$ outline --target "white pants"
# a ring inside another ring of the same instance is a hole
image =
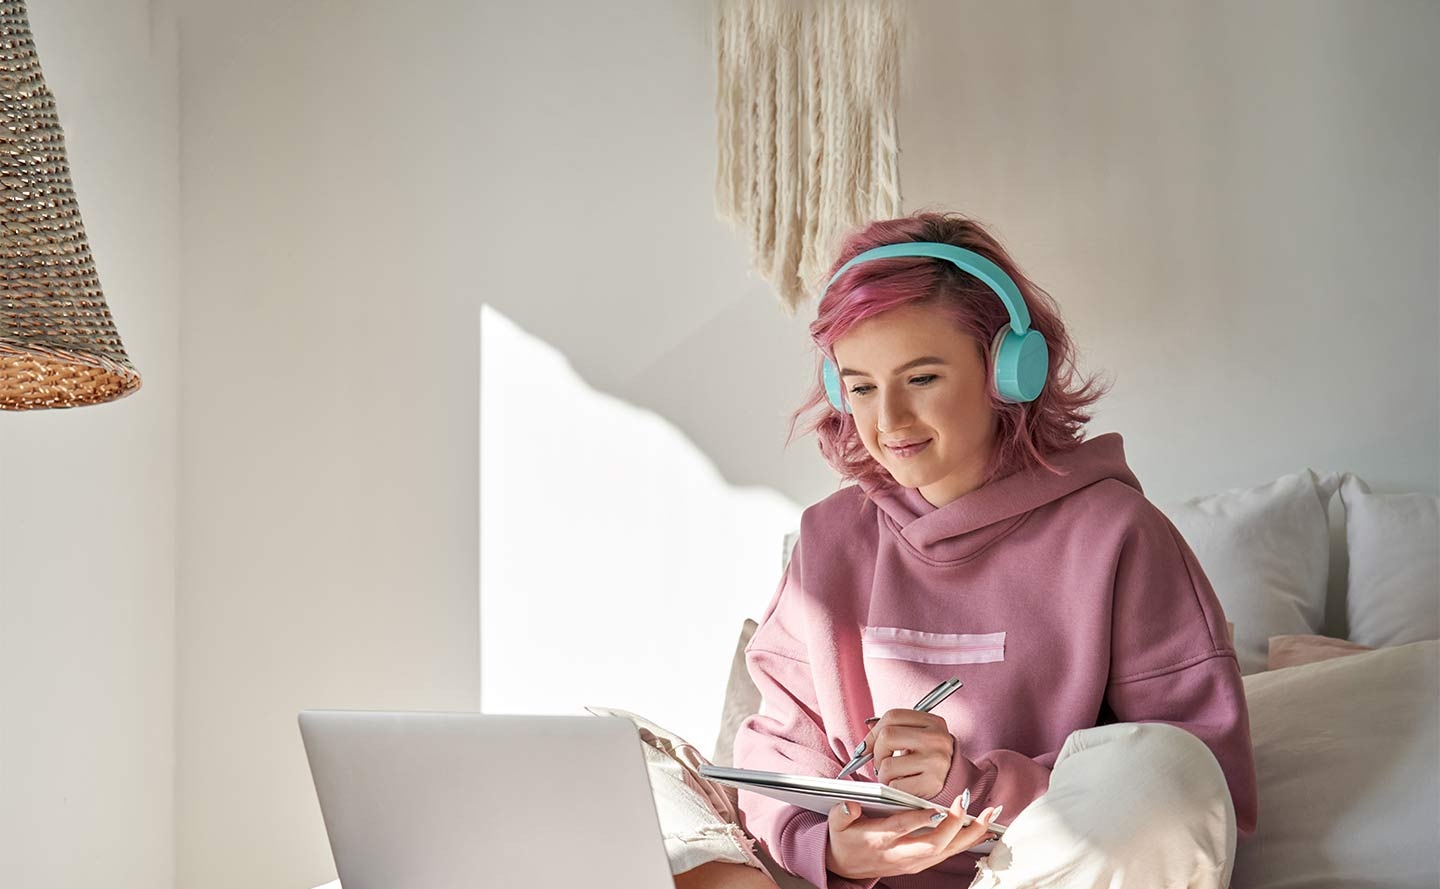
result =
[[[1047,792],[1023,809],[979,865],[972,889],[1224,889],[1229,884],[1235,856],[1236,822],[1231,796],[1223,773],[1211,750],[1192,733],[1165,723],[1117,723],[1071,732],[1058,755]]]

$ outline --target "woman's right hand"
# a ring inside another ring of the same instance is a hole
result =
[[[937,825],[931,820],[935,810],[903,812],[879,818],[863,817],[858,803],[849,805],[849,814],[845,813],[846,804],[838,804],[830,812],[828,818],[829,841],[826,856],[826,868],[839,876],[851,879],[868,879],[920,872],[987,839],[988,829],[998,812],[993,808],[987,808],[969,825],[961,827],[964,810],[958,797],[950,808],[947,816]]]

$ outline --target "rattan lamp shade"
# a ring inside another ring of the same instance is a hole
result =
[[[0,410],[72,407],[123,398],[140,387],[140,377],[128,359],[103,296],[72,185],[62,129],[36,53],[23,0],[0,0],[0,224]]]

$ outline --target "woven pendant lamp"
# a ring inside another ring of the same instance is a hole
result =
[[[19,410],[81,406],[115,400],[138,389],[142,380],[127,356],[104,299],[72,185],[62,129],[36,53],[23,0],[0,0],[0,381],[0,409]]]

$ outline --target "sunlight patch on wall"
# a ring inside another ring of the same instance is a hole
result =
[[[715,740],[729,666],[744,618],[760,619],[780,583],[784,535],[798,527],[801,508],[769,488],[729,486],[706,456],[668,420],[589,387],[561,354],[485,304],[481,312],[480,461],[480,593],[481,709],[488,713],[584,714],[584,705],[626,708],[678,733],[710,755]]]

